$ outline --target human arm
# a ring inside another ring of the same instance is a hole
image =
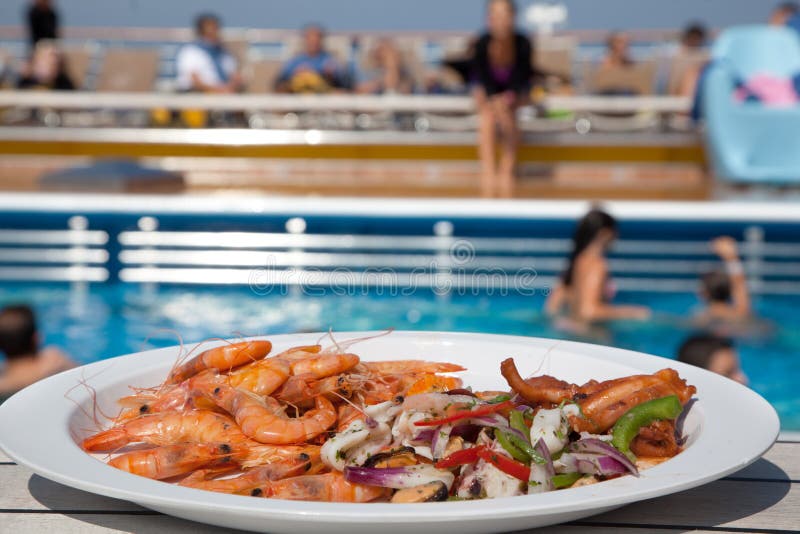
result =
[[[548,316],[554,316],[559,314],[563,308],[566,295],[566,290],[562,282],[557,282],[552,289],[545,302],[545,311]]]
[[[719,256],[725,264],[725,268],[730,281],[731,291],[732,309],[736,317],[740,318],[744,318],[750,315],[751,311],[751,304],[749,292],[745,275],[742,263],[739,257],[736,241],[730,237],[723,236],[716,239],[711,242],[711,247],[715,254]]]
[[[489,51],[488,53],[490,39],[490,35],[483,35],[477,42],[475,46],[474,67],[474,72],[477,78],[478,83],[487,95],[492,96],[499,91],[491,71],[491,66],[489,62]]]

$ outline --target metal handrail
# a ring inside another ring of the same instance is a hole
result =
[[[104,231],[82,230],[40,230],[18,229],[9,230],[5,229],[0,231],[0,244],[39,245],[72,245],[101,246],[108,243],[108,234]]]
[[[515,271],[534,270],[538,272],[560,273],[566,265],[565,257],[521,256],[479,256],[463,261],[448,255],[379,253],[375,254],[331,253],[326,252],[222,250],[137,249],[120,251],[119,259],[124,265],[231,267],[273,268],[298,266],[309,268],[334,269],[345,268],[407,270],[426,270],[449,269],[464,272],[504,272],[511,275]],[[613,258],[609,262],[610,270],[615,273],[629,273],[667,275],[699,275],[719,267],[719,262],[708,260],[667,259],[647,260]],[[800,279],[800,262],[770,262],[762,261],[759,266],[759,274],[763,276],[782,276]],[[796,256],[800,257],[800,247]]]
[[[132,247],[172,247],[210,249],[283,249],[287,248],[396,251],[423,250],[446,251],[455,244],[465,243],[477,252],[501,252],[513,254],[536,252],[564,254],[570,250],[571,243],[570,239],[554,238],[498,238],[451,236],[384,236],[374,235],[262,233],[252,232],[172,232],[168,231],[150,232],[127,231],[119,234],[120,245]],[[613,253],[629,255],[656,255],[713,256],[708,243],[702,241],[623,240],[614,244]],[[800,245],[791,243],[767,242],[758,244],[758,254],[769,257],[790,257],[800,258]],[[755,245],[745,242],[740,244],[741,253],[748,254]]]

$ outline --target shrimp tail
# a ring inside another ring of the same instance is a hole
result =
[[[124,428],[120,427],[113,427],[90,436],[83,440],[82,445],[83,449],[89,452],[112,451],[122,448],[130,442],[130,437]]]

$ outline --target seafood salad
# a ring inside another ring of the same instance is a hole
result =
[[[671,369],[579,385],[548,376],[522,377],[511,357],[501,363],[500,373],[509,386],[500,391],[474,391],[452,374],[466,369],[454,363],[407,360],[367,362],[348,350],[356,341],[295,347],[271,356],[272,344],[262,339],[217,346],[176,364],[160,386],[138,390],[119,400],[123,408],[109,427],[85,438],[81,444],[88,453],[106,453],[109,465],[137,475],[199,489],[265,498],[337,502],[388,502],[403,503],[478,499],[533,494],[578,486],[626,475],[639,476],[639,471],[680,454],[681,446],[675,423],[696,390]]]

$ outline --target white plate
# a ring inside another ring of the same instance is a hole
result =
[[[538,370],[578,384],[592,378],[601,380],[637,373],[650,373],[671,366],[699,390],[683,429],[689,437],[687,449],[673,459],[642,473],[640,479],[628,476],[590,486],[542,494],[490,500],[415,504],[350,504],[283,501],[212,493],[145,479],[114,469],[82,451],[76,442],[94,425],[84,412],[92,410],[92,397],[84,387],[75,387],[83,378],[96,390],[99,406],[113,412],[116,398],[128,393],[128,385],[151,386],[162,381],[177,354],[177,348],[165,348],[103,361],[54,376],[20,392],[0,407],[0,446],[11,458],[42,476],[82,490],[130,501],[167,514],[225,527],[274,532],[374,532],[379,524],[382,532],[477,532],[515,530],[574,520],[627,504],[695,487],[741,469],[759,458],[773,443],[780,429],[776,411],[755,392],[707,371],[662,358],[606,347],[534,338],[472,334],[423,332],[397,332],[357,344],[353,349],[365,360],[408,359],[412,358],[448,361],[462,364],[470,370],[462,374],[466,384],[479,389],[507,388],[499,372],[499,362],[512,355],[524,376]],[[319,334],[271,336],[276,352],[291,346],[315,343]],[[368,335],[363,333],[339,333],[338,340]],[[73,402],[64,398],[67,390]]]

